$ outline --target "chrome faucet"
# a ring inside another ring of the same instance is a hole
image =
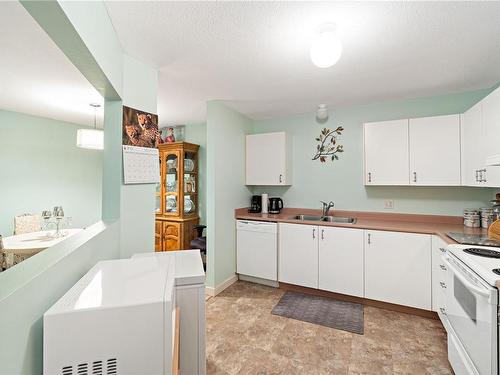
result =
[[[323,205],[322,210],[322,215],[323,217],[328,216],[329,210],[334,207],[334,202],[330,201],[329,203],[323,202],[325,201],[320,201],[322,204]]]

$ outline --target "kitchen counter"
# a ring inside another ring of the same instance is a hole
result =
[[[235,210],[235,218],[243,220],[253,220],[291,223],[309,225],[331,226],[364,229],[401,232],[405,232],[438,235],[445,241],[450,244],[457,243],[445,234],[451,232],[455,232],[469,234],[487,234],[486,229],[463,227],[463,217],[457,216],[426,215],[410,214],[388,213],[355,211],[333,210],[330,211],[330,216],[349,217],[355,217],[357,220],[355,224],[321,222],[315,221],[297,220],[292,217],[300,214],[311,215],[321,215],[321,210],[293,208],[284,208],[280,214],[271,214],[249,213],[247,208],[240,208]]]

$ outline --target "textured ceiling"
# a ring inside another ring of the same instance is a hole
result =
[[[93,125],[94,111],[88,104],[92,102],[102,103],[102,98],[94,88],[57,47],[44,31],[17,1],[0,2],[0,48],[2,52],[0,62],[0,109],[25,113],[59,120],[87,125]]]
[[[112,21],[125,51],[135,57],[160,68],[159,114],[161,123],[182,123],[205,120],[207,99],[226,99],[232,107],[256,119],[313,111],[319,102],[339,106],[411,97],[438,95],[492,86],[500,80],[500,2],[133,2],[105,2]],[[343,54],[338,64],[328,69],[315,68],[309,60],[309,47],[312,33],[319,24],[332,20],[338,24],[343,45]]]

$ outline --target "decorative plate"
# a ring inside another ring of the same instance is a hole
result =
[[[185,171],[190,172],[194,171],[195,164],[193,160],[191,159],[185,159],[184,161]]]
[[[184,202],[184,212],[186,213],[190,213],[194,211],[195,209],[195,205],[194,203],[189,197],[185,197]]]

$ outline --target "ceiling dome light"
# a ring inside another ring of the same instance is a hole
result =
[[[316,118],[320,121],[324,121],[328,119],[328,108],[326,104],[319,104],[317,110],[316,114]]]
[[[321,68],[327,68],[333,66],[340,59],[342,52],[342,45],[338,36],[336,26],[331,23],[327,23],[320,26],[313,38],[310,51],[310,56],[314,65]]]

